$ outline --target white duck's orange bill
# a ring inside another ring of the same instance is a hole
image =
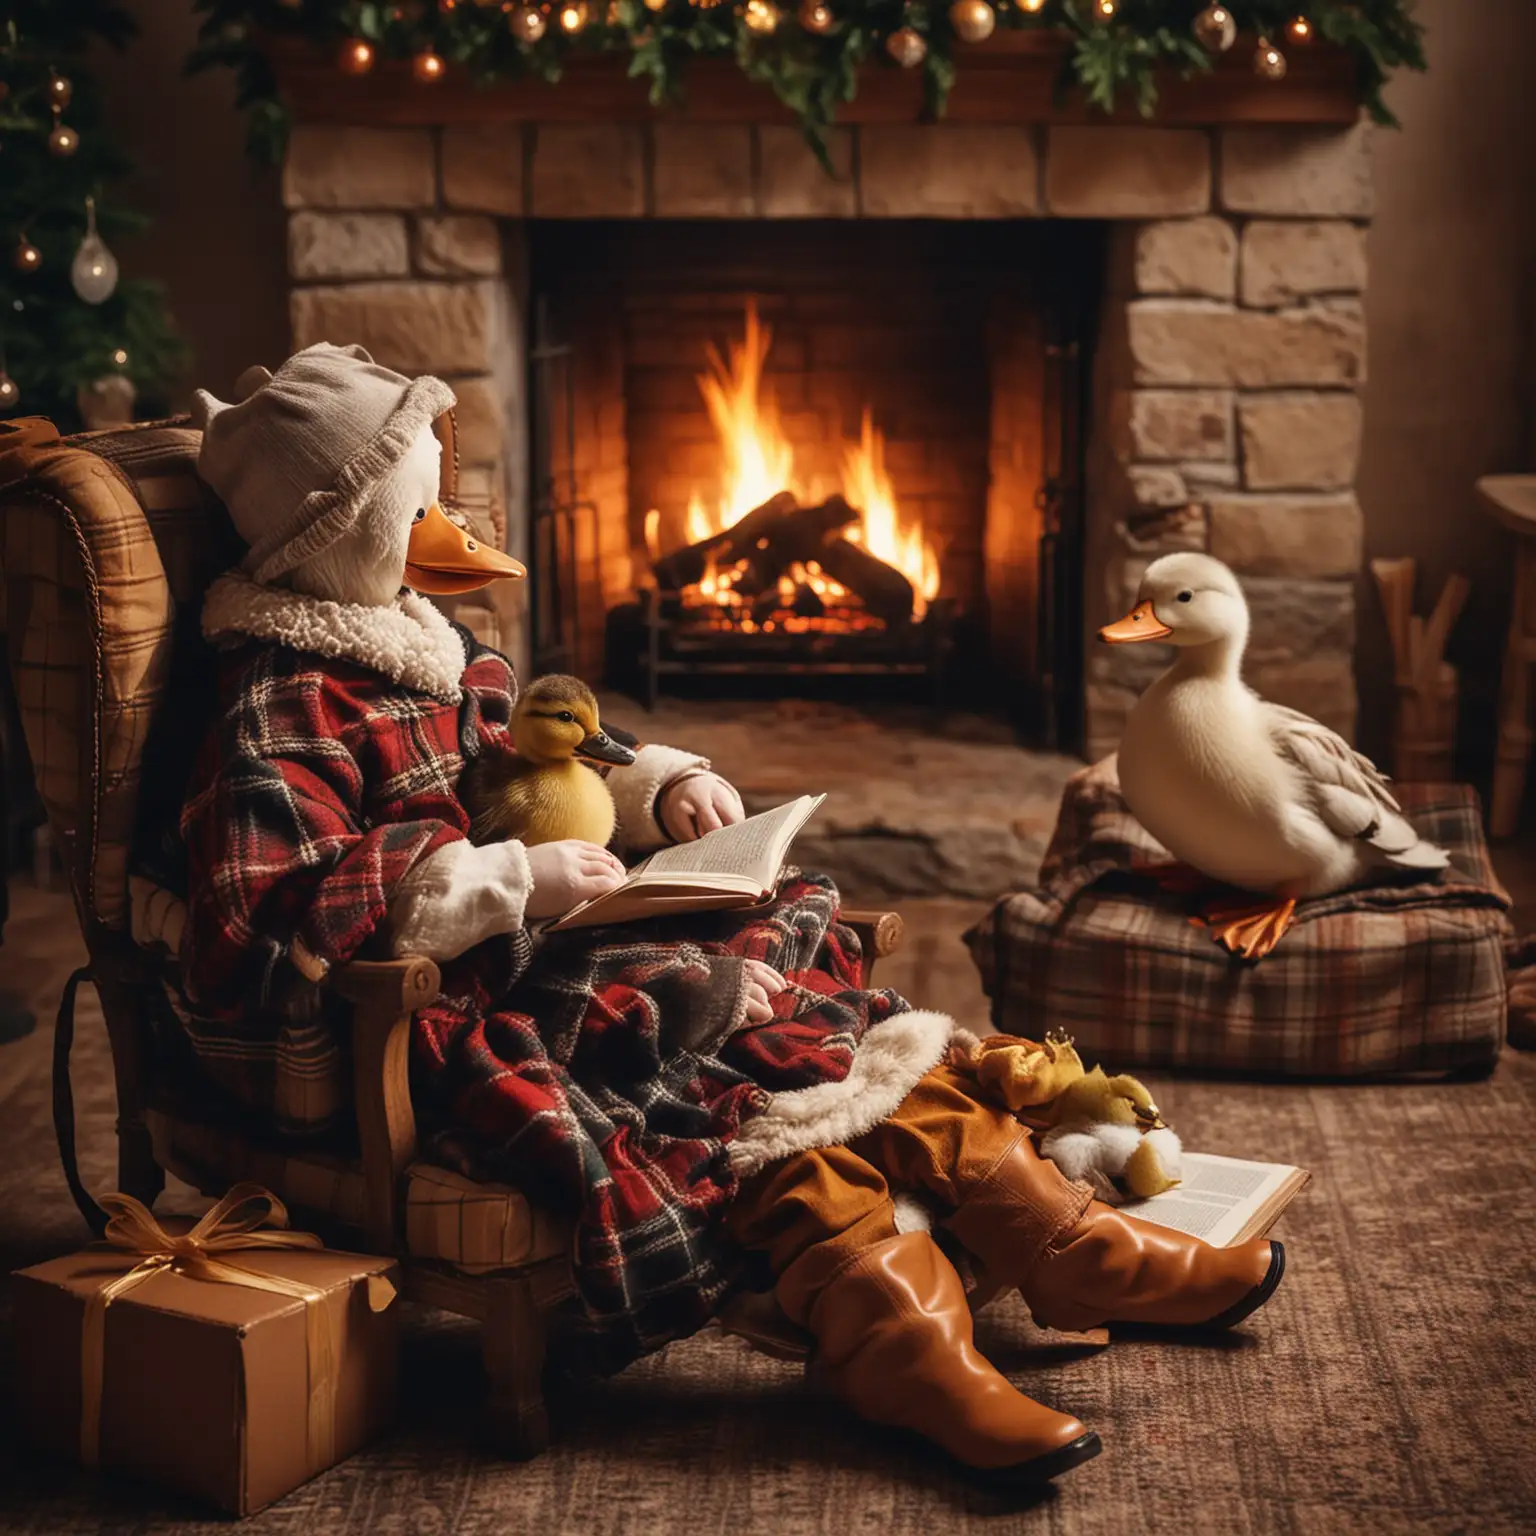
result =
[[[1129,643],[1158,639],[1171,635],[1172,629],[1157,618],[1152,602],[1148,600],[1138,604],[1127,616],[1098,630],[1098,638],[1103,642],[1112,644]]]
[[[526,567],[510,556],[482,542],[448,518],[436,502],[413,524],[407,547],[404,580],[412,588],[428,595],[451,596],[473,591],[503,577],[525,577]]]

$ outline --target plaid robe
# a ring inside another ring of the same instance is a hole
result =
[[[738,1185],[725,1151],[739,1130],[779,1092],[845,1079],[866,1029],[908,1007],[895,993],[861,990],[857,938],[837,922],[837,893],[829,881],[790,873],[773,903],[746,913],[695,915],[622,928],[549,934],[534,945],[525,931],[487,941],[441,966],[441,997],[413,1019],[411,1085],[429,1156],[475,1175],[507,1180],[575,1221],[575,1266],[590,1360],[608,1370],[705,1323],[733,1280],[738,1259],[724,1238],[722,1217]],[[188,922],[181,953],[187,1047],[228,1080],[230,1058],[251,1050],[250,1031],[275,1028],[264,1010],[295,937],[328,963],[383,951],[390,894],[416,861],[469,829],[455,790],[462,769],[483,753],[512,750],[507,728],[517,688],[507,660],[462,633],[468,658],[460,704],[446,704],[356,665],[253,642],[223,656],[217,720],[196,766],[181,822],[188,860]],[[741,1027],[742,961],[751,955],[777,967],[790,981],[769,1024]]]

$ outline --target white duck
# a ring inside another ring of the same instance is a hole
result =
[[[1249,633],[1249,611],[1236,577],[1223,563],[1201,554],[1181,553],[1162,557],[1147,567],[1132,613],[1098,632],[1108,644],[1160,640],[1178,647],[1177,660],[1143,694],[1129,717],[1119,751],[1119,779],[1127,804],[1145,828],[1179,860],[1215,881],[1263,895],[1262,903],[1217,901],[1205,913],[1219,941],[1244,958],[1259,958],[1271,950],[1293,921],[1296,900],[1340,890],[1383,868],[1435,871],[1447,866],[1448,854],[1418,837],[1374,765],[1331,730],[1300,712],[1265,702],[1241,681],[1240,668]]]

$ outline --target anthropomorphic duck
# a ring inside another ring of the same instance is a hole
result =
[[[554,674],[538,678],[521,696],[511,718],[510,732],[517,755],[482,759],[463,792],[474,819],[471,836],[478,842],[511,837],[530,847],[567,838],[578,838],[603,848],[614,836],[616,814],[613,798],[605,780],[588,763],[627,766],[636,760],[634,746],[620,734],[603,729],[596,698],[586,685],[574,677]]]
[[[1218,560],[1195,553],[1178,553],[1154,561],[1145,571],[1132,612],[1098,632],[1107,643],[1164,641],[1178,648],[1175,662],[1143,694],[1129,716],[1118,754],[1120,784],[1128,806],[1150,833],[1180,861],[1210,880],[1258,894],[1263,901],[1218,899],[1205,914],[1218,940],[1244,959],[1267,955],[1292,923],[1297,899],[1335,892],[1386,868],[1433,873],[1449,863],[1445,851],[1422,840],[1404,816],[1377,768],[1332,731],[1304,714],[1263,701],[1241,681],[1240,670],[1251,624],[1246,600],[1234,574]]]

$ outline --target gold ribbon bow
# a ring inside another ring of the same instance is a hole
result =
[[[105,1194],[99,1204],[110,1214],[103,1241],[140,1260],[88,1298],[84,1315],[81,1358],[82,1386],[81,1459],[89,1467],[99,1463],[105,1352],[105,1320],[109,1304],[164,1270],[212,1283],[229,1283],[300,1299],[305,1305],[308,1354],[308,1449],[311,1471],[319,1471],[334,1461],[334,1405],[337,1355],[322,1291],[300,1282],[257,1272],[218,1256],[251,1249],[320,1249],[323,1245],[316,1235],[288,1230],[289,1215],[279,1197],[252,1182],[234,1187],[184,1234],[169,1233],[141,1202],[123,1193]]]

